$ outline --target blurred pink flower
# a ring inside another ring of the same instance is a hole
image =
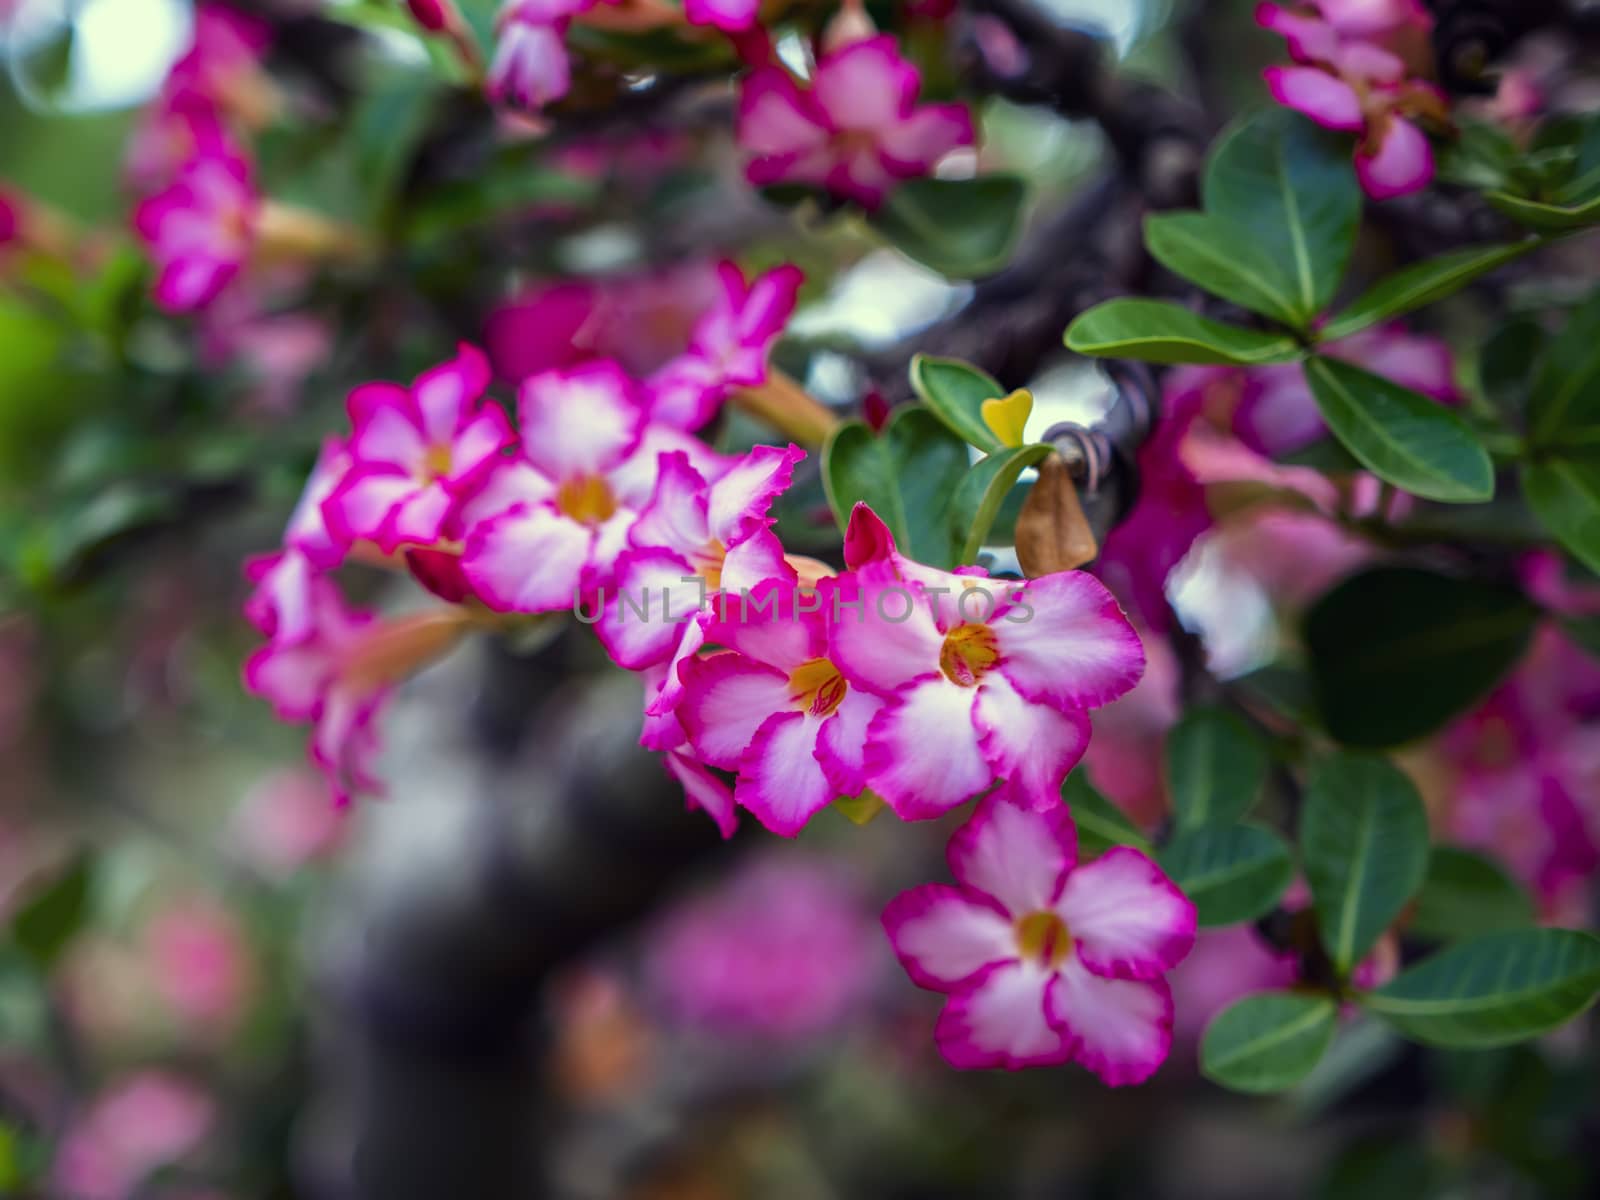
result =
[[[784,1042],[810,1038],[838,1027],[868,998],[880,970],[881,944],[870,917],[850,883],[827,862],[796,855],[780,855],[746,864],[714,890],[691,899],[666,914],[647,938],[646,978],[653,996],[679,1021],[718,1034],[738,1034]]]
[[[140,203],[134,213],[134,228],[146,245],[158,270],[154,291],[157,302],[169,311],[180,312],[205,307],[240,273],[252,249],[260,203],[247,162],[232,154],[203,154],[186,161],[169,187]]]
[[[928,174],[950,150],[974,143],[971,114],[960,104],[917,105],[921,79],[916,66],[901,56],[891,35],[860,40],[821,58],[809,83],[801,85],[780,65],[765,65],[745,78],[739,101],[738,141],[749,156],[746,175],[757,187],[790,182],[818,186],[872,209],[879,206],[899,181]]]
[[[23,227],[23,212],[20,199],[4,187],[0,185],[0,249],[21,239]]]
[[[497,41],[485,88],[492,101],[507,101],[527,110],[536,110],[563,97],[570,88],[570,63],[565,43],[566,31],[572,17],[594,6],[597,0],[509,0],[499,17]]]
[[[158,986],[180,1020],[223,1033],[235,1028],[242,1018],[254,984],[254,971],[244,933],[233,915],[212,901],[196,899],[168,908],[157,915],[144,930],[144,938]]]
[[[729,33],[742,33],[755,27],[759,18],[760,0],[684,0],[684,15],[691,24],[715,27]]]
[[[349,810],[330,805],[326,790],[312,773],[299,769],[286,769],[267,776],[247,793],[233,821],[230,839],[245,859],[267,873],[281,878],[306,865],[331,857],[344,845],[349,829]]]
[[[213,1128],[216,1114],[213,1100],[194,1083],[159,1070],[145,1070],[123,1080],[95,1100],[71,1125],[58,1150],[53,1168],[55,1188],[71,1200],[126,1200],[149,1174],[196,1151]]]
[[[1172,988],[1176,1012],[1174,1031],[1178,1041],[1196,1047],[1207,1024],[1219,1011],[1246,995],[1290,986],[1296,981],[1297,969],[1293,955],[1275,953],[1246,923],[1225,928],[1200,930],[1191,954],[1167,976]]]
[[[169,71],[167,88],[174,91],[189,89],[215,102],[228,101],[240,76],[255,71],[272,40],[272,25],[229,4],[204,2],[197,5],[191,47]]]
[[[1083,760],[1095,787],[1125,812],[1143,829],[1152,829],[1169,810],[1162,767],[1162,749],[1167,730],[1176,722],[1180,712],[1179,690],[1180,668],[1167,637],[1143,636],[1146,659],[1145,672],[1133,689],[1092,715],[1093,734]]]

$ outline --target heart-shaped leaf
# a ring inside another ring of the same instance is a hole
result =
[[[1381,759],[1339,754],[1316,763],[1311,772],[1299,829],[1303,866],[1312,894],[1325,948],[1337,969],[1346,974],[1364,957],[1422,884],[1430,855],[1427,816],[1415,787],[1406,776]]]
[[[980,404],[980,416],[984,424],[995,436],[1002,446],[1013,448],[1022,447],[1027,422],[1033,411],[1033,396],[1027,389],[1017,389],[1005,397],[985,400]]]
[[[1593,571],[1600,572],[1600,463],[1552,460],[1528,465],[1521,473],[1522,488],[1528,504],[1543,525],[1578,559]]]
[[[1254,803],[1265,780],[1268,762],[1265,748],[1251,730],[1236,716],[1217,709],[1196,709],[1188,712],[1167,735],[1165,751],[1167,783],[1179,829],[1191,829],[1204,824],[1231,824],[1240,820]]]
[[[1147,215],[1144,224],[1145,244],[1153,256],[1170,270],[1218,296],[1284,324],[1299,328],[1308,325],[1310,314],[1305,313],[1288,290],[1289,283],[1277,265],[1265,256],[1253,234],[1224,218],[1198,211]]]
[[[895,413],[880,437],[862,422],[848,422],[834,430],[823,449],[823,480],[828,499],[842,531],[856,502],[865,500],[888,525],[902,551],[918,561],[944,569],[955,566],[957,546],[951,532],[950,507],[968,468],[968,447],[926,409],[909,405]]]
[[[1256,824],[1207,825],[1179,834],[1158,851],[1157,859],[1168,875],[1194,902],[1200,926],[1226,925],[1254,919],[1271,908],[1290,884],[1294,871],[1288,848],[1275,833]]]
[[[1050,446],[1035,444],[1013,449],[1002,449],[988,455],[972,466],[961,481],[951,505],[952,535],[960,546],[958,562],[965,564],[975,561],[1001,509],[1022,471],[1039,463],[1051,453]]]
[[[912,358],[909,375],[912,388],[924,405],[960,437],[989,454],[1006,448],[984,419],[982,407],[986,401],[1006,396],[1006,390],[989,375],[963,361],[918,354]]]
[[[1522,242],[1469,248],[1418,262],[1384,278],[1349,304],[1321,330],[1321,340],[1332,341],[1435,302],[1462,289],[1473,281],[1541,244],[1539,239],[1531,237]]]
[[[1600,940],[1589,933],[1562,929],[1528,929],[1488,933],[1453,945],[1411,967],[1384,986],[1361,997],[1364,1006],[1412,1039],[1434,1045],[1479,1048],[1520,1042],[1561,1025],[1586,1009],[1600,992]]]
[[[1431,849],[1427,873],[1407,925],[1407,932],[1419,937],[1453,941],[1481,933],[1532,926],[1535,919],[1534,906],[1526,891],[1497,863],[1477,853],[1453,846],[1439,845]]]
[[[1263,260],[1278,265],[1283,292],[1290,297],[1302,324],[1323,311],[1332,299],[1354,244],[1362,208],[1362,195],[1354,174],[1347,142],[1296,113],[1275,106],[1248,117],[1223,135],[1208,160],[1203,186],[1204,209],[1252,235]]]
[[[1328,733],[1348,746],[1377,747],[1395,746],[1430,733],[1483,699],[1525,650],[1539,614],[1520,590],[1456,578],[1409,567],[1378,567],[1350,577],[1319,599],[1309,612],[1304,626],[1314,690]]]
[[[1255,1093],[1277,1092],[1289,1088],[1309,1075],[1326,1052],[1335,1028],[1338,1007],[1329,996],[1288,992],[1266,992],[1239,999],[1212,1019],[1203,1036],[1200,1056],[1202,1073],[1215,1082],[1236,1091]]]
[[[996,272],[1006,265],[1019,230],[1027,188],[1022,178],[998,174],[966,179],[943,179],[927,176],[900,183],[890,194],[884,205],[869,216],[869,223],[903,254],[950,278],[971,278]]]
[[[1094,356],[1131,359],[1166,364],[1189,363],[1229,365],[1261,365],[1294,361],[1301,355],[1301,348],[1288,336],[1245,329],[1204,318],[1180,306],[1168,302],[1134,298],[1119,298],[1099,305],[1081,314],[1066,330],[1065,344],[1077,353]]]
[[[1330,429],[1362,464],[1381,478],[1415,495],[1446,502],[1479,502],[1493,497],[1494,473],[1488,453],[1461,417],[1433,400],[1351,364],[1316,355],[1305,362],[1306,377],[1321,413]]]

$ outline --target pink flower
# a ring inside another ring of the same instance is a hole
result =
[[[275,640],[290,643],[306,640],[314,631],[313,581],[342,562],[349,546],[348,540],[332,533],[325,520],[321,506],[351,468],[349,455],[344,440],[328,437],[286,528],[282,552],[252,559],[245,566],[246,577],[257,586],[245,606],[245,615],[258,630]]]
[[[759,18],[760,0],[684,0],[684,15],[691,24],[715,27],[731,34],[743,33],[753,29]]]
[[[234,818],[229,838],[244,858],[259,869],[276,877],[285,877],[308,864],[331,857],[342,847],[349,829],[349,811],[328,804],[326,789],[318,785],[317,777],[301,768],[274,772],[249,790]]]
[[[1200,930],[1191,953],[1168,977],[1176,1002],[1175,1032],[1179,1042],[1197,1046],[1205,1029],[1215,1015],[1239,999],[1258,992],[1291,987],[1299,978],[1295,954],[1273,951],[1249,925]]]
[[[732,262],[722,262],[716,268],[723,295],[696,323],[686,353],[670,362],[649,381],[649,411],[652,419],[693,432],[711,419],[732,388],[758,386],[767,379],[767,354],[792,313],[803,274],[793,265],[780,266],[747,285],[740,269]]]
[[[55,1187],[74,1200],[125,1200],[144,1179],[160,1167],[179,1160],[199,1147],[215,1122],[215,1102],[197,1086],[172,1074],[149,1070],[133,1075],[99,1097],[71,1126],[58,1151],[53,1166]]]
[[[691,900],[669,913],[650,937],[646,973],[653,992],[677,1020],[719,1034],[736,1033],[785,1042],[808,1039],[841,1025],[867,999],[880,964],[877,936],[854,888],[821,861],[785,854],[746,864],[714,891]]]
[[[186,162],[168,188],[142,202],[134,212],[134,228],[147,245],[158,271],[153,295],[161,306],[177,313],[207,306],[241,271],[252,249],[260,203],[246,162],[235,155],[202,154]]]
[[[243,159],[242,153],[229,135],[212,99],[189,87],[169,87],[142,116],[127,144],[125,167],[129,182],[137,192],[151,192],[166,187],[192,159],[216,156]]]
[[[950,840],[947,859],[957,885],[927,884],[901,894],[887,907],[882,920],[895,952],[914,983],[949,996],[934,1033],[942,1054],[956,1068],[1021,1067],[1077,1061],[1113,1087],[1143,1082],[1164,1062],[1172,1041],[1173,1001],[1164,973],[1176,967],[1193,945],[1196,929],[1195,907],[1144,853],[1116,846],[1091,863],[1078,864],[1074,824],[1065,810],[1037,812],[991,797]]]
[[[1142,673],[1145,655],[1138,636],[1105,586],[1084,572],[1061,572],[1018,583],[990,581],[974,567],[956,575],[914,564],[896,552],[892,536],[870,509],[858,503],[847,533],[846,560],[856,570],[841,580],[840,615],[832,622],[829,656],[850,683],[891,701],[870,721],[865,746],[866,783],[904,819],[933,818],[987,790],[998,780],[1020,802],[1042,808],[1058,803],[1061,781],[1083,753],[1091,734],[1087,712],[1130,690]]]
[[[1407,76],[1407,64],[1401,56],[1368,38],[1409,19],[1414,6],[1356,2],[1320,5],[1326,21],[1263,3],[1257,10],[1258,23],[1287,37],[1291,53],[1303,65],[1268,68],[1263,75],[1274,98],[1328,128],[1361,134],[1356,150],[1356,171],[1366,192],[1377,200],[1419,191],[1434,175],[1434,160],[1428,140],[1412,119],[1418,116],[1443,121],[1448,117],[1445,97],[1429,83]]]
[[[5,188],[0,187],[0,248],[21,240],[24,222],[22,206],[19,200],[7,192]]]
[[[866,786],[865,745],[868,727],[885,702],[881,697],[852,687],[828,655],[828,627],[836,596],[836,582],[824,579],[813,597],[774,579],[752,590],[746,602],[725,604],[727,611],[709,620],[703,640],[729,651],[687,660],[680,669],[685,691],[677,712],[695,750],[707,764],[738,774],[733,798],[774,832],[792,837],[819,811],[838,796],[857,796]]]
[[[489,69],[486,89],[491,101],[507,100],[523,109],[536,110],[564,96],[570,88],[570,64],[565,42],[566,30],[572,16],[593,6],[596,0],[512,0],[501,15],[496,50]]]
[[[161,912],[143,932],[159,987],[180,1020],[219,1030],[231,1029],[243,1014],[251,989],[253,972],[245,939],[233,915],[208,901],[195,901]]]
[[[473,347],[463,344],[456,359],[421,374],[409,389],[389,383],[365,384],[349,393],[348,407],[353,429],[348,449],[353,466],[321,506],[329,528],[338,538],[371,540],[388,554],[403,544],[431,545],[442,537],[463,496],[472,492],[494,466],[513,439],[505,413],[496,403],[481,400],[491,378],[487,359]]]
[[[780,65],[761,66],[746,79],[739,99],[738,140],[750,156],[746,176],[758,187],[785,182],[820,186],[872,209],[878,207],[898,181],[928,174],[945,153],[975,140],[970,115],[960,104],[916,105],[921,81],[916,67],[899,55],[893,38],[886,35],[855,42],[822,58],[808,87],[801,87]]]
[[[636,385],[615,362],[601,360],[570,369],[546,371],[526,379],[518,392],[522,457],[500,464],[462,513],[467,537],[462,563],[466,577],[485,604],[500,611],[541,612],[565,609],[609,582],[639,512],[655,489],[660,454],[674,451],[713,471],[718,457],[683,433],[648,424],[636,396]]]
[[[196,7],[192,46],[169,72],[168,87],[173,89],[190,88],[214,100],[226,99],[240,75],[255,71],[271,41],[272,29],[270,25],[227,4],[203,3]]]
[[[685,628],[709,596],[725,591],[734,597],[768,579],[796,581],[767,515],[773,500],[789,486],[795,464],[805,455],[793,444],[786,449],[758,445],[717,479],[707,480],[682,451],[662,455],[654,494],[628,532],[629,548],[616,559],[615,595],[606,603],[596,625],[597,634],[615,662],[630,669],[642,669],[697,648],[698,640],[685,649],[680,645]]]
[[[312,761],[324,772],[337,804],[347,804],[354,793],[380,790],[372,765],[378,749],[375,717],[389,691],[386,678],[375,681],[352,667],[358,664],[358,651],[372,646],[381,629],[373,614],[348,610],[333,583],[319,576],[311,586],[311,633],[299,642],[274,641],[252,653],[244,667],[246,689],[270,702],[281,720],[315,723],[310,750]]]

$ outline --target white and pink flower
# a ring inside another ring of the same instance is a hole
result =
[[[770,580],[739,600],[730,599],[708,623],[704,640],[727,651],[685,661],[679,671],[685,690],[677,711],[693,748],[707,764],[738,774],[733,798],[774,832],[792,837],[820,810],[837,797],[858,795],[866,785],[865,745],[868,726],[886,702],[878,695],[852,687],[828,656],[828,635],[837,584],[825,578],[811,595],[789,584]]]
[[[146,245],[158,269],[153,295],[159,304],[173,313],[205,307],[241,272],[253,248],[261,204],[246,160],[233,153],[200,154],[184,163],[169,187],[138,204],[133,220],[135,230]]]
[[[1195,907],[1147,856],[1128,847],[1114,847],[1093,862],[1078,863],[1075,830],[1067,811],[1034,812],[1000,798],[990,798],[951,839],[947,857],[957,885],[927,884],[901,894],[887,907],[882,920],[895,951],[914,983],[949,996],[936,1028],[936,1041],[945,1058],[957,1068],[1022,1067],[1078,1061],[1112,1087],[1144,1082],[1160,1067],[1171,1047],[1174,1009],[1165,975],[1187,956],[1196,935]]]
[[[791,315],[803,276],[799,268],[785,263],[748,284],[736,263],[721,262],[716,269],[722,292],[715,304],[696,321],[686,352],[668,363],[651,377],[647,390],[650,418],[691,432],[705,425],[717,412],[731,388],[759,386],[767,379],[767,355]]]
[[[592,7],[597,0],[510,0],[500,15],[496,46],[485,88],[491,100],[510,103],[533,112],[565,96],[571,85],[571,67],[565,39],[571,17]]]
[[[778,63],[757,68],[744,82],[739,106],[738,141],[750,157],[746,176],[757,186],[790,183],[819,186],[871,209],[879,206],[898,182],[928,174],[949,151],[974,143],[971,115],[961,104],[917,104],[921,81],[917,68],[899,54],[893,38],[885,35],[856,41],[821,58],[809,83],[800,84]]]
[[[1087,712],[1129,691],[1143,673],[1144,653],[1139,637],[1104,584],[1083,572],[1061,572],[1020,583],[990,580],[974,567],[956,575],[915,564],[898,553],[888,530],[868,506],[857,504],[846,540],[847,562],[855,571],[841,579],[841,615],[831,626],[830,657],[850,683],[889,701],[870,722],[865,745],[866,783],[904,819],[934,818],[997,784],[1022,803],[1042,809],[1058,803],[1061,780],[1082,755],[1091,736]]]
[[[351,391],[347,405],[354,430],[347,446],[352,466],[321,506],[329,529],[344,541],[369,540],[388,554],[404,544],[429,546],[440,540],[463,499],[477,488],[513,439],[505,413],[497,404],[482,399],[491,377],[487,359],[478,349],[462,344],[457,358],[421,374],[410,388],[388,383],[369,383]]]

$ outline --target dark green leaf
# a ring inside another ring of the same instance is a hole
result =
[[[975,561],[1007,497],[1022,471],[1036,465],[1051,453],[1051,446],[1035,444],[990,454],[972,466],[961,482],[952,503],[952,534],[961,546],[958,556],[958,563],[967,564]]]
[[[1418,937],[1453,940],[1499,930],[1525,927],[1533,924],[1536,915],[1529,895],[1497,863],[1475,852],[1441,844],[1432,848],[1427,874],[1406,929]]]
[[[1131,359],[1167,364],[1184,363],[1235,365],[1260,365],[1293,361],[1301,355],[1300,347],[1289,337],[1250,330],[1207,319],[1169,302],[1123,297],[1099,305],[1080,315],[1067,329],[1065,339],[1068,348],[1085,355]]]
[[[886,203],[869,217],[871,225],[905,255],[951,278],[970,278],[996,272],[1006,265],[1020,227],[1027,189],[1024,180],[1012,175],[990,175],[964,180],[924,177],[901,183],[890,194]]]
[[[1600,572],[1600,463],[1552,460],[1525,466],[1521,474],[1522,488],[1528,504],[1540,521],[1573,556],[1593,571]]]
[[[1081,765],[1064,779],[1061,791],[1063,801],[1068,807],[1077,830],[1079,852],[1084,855],[1098,854],[1115,845],[1129,845],[1148,852],[1151,845],[1124,813],[1092,785]]]
[[[1458,579],[1411,567],[1377,567],[1349,578],[1324,595],[1309,611],[1304,629],[1315,691],[1328,733],[1344,744],[1376,748],[1401,744],[1433,732],[1483,698],[1522,655],[1539,614],[1518,589]]]
[[[1300,826],[1302,860],[1326,950],[1340,973],[1348,973],[1368,952],[1422,884],[1430,855],[1427,817],[1418,791],[1406,776],[1381,759],[1338,754],[1315,763],[1310,774]]]
[[[12,918],[11,927],[13,940],[40,969],[47,969],[52,965],[81,927],[87,914],[92,872],[92,861],[84,855],[76,860],[42,891],[25,902]]]
[[[1284,324],[1301,328],[1307,318],[1286,289],[1287,283],[1277,265],[1265,256],[1252,232],[1214,215],[1196,212],[1147,215],[1144,224],[1145,243],[1151,254],[1167,268],[1216,295]]]
[[[919,399],[956,434],[988,454],[1003,449],[999,439],[982,419],[981,406],[984,401],[1004,397],[1008,393],[997,381],[979,369],[959,360],[916,354],[910,365],[910,382]]]
[[[1562,332],[1549,341],[1533,383],[1529,402],[1530,434],[1535,442],[1547,444],[1559,451],[1567,434],[1600,424],[1600,288],[1588,301],[1570,314]]]
[[[1478,365],[1478,375],[1483,392],[1501,418],[1508,424],[1519,423],[1526,409],[1536,364],[1545,345],[1546,334],[1539,322],[1529,317],[1508,321],[1485,343]]]
[[[1321,330],[1321,340],[1332,341],[1435,302],[1462,289],[1474,280],[1517,258],[1540,244],[1538,239],[1531,238],[1519,243],[1468,248],[1416,263],[1383,279],[1348,305]]]
[[[1236,1091],[1258,1093],[1283,1091],[1304,1079],[1320,1061],[1332,1038],[1338,1009],[1329,996],[1284,992],[1264,992],[1238,1000],[1214,1017],[1204,1032],[1201,1047],[1201,1070],[1210,1080]]]
[[[1208,824],[1231,824],[1241,819],[1255,802],[1264,782],[1268,765],[1266,749],[1252,731],[1236,716],[1217,709],[1197,709],[1187,712],[1166,737],[1166,779],[1179,829],[1189,829]]]
[[[1158,852],[1157,859],[1165,871],[1196,905],[1200,926],[1228,925],[1256,918],[1271,908],[1291,882],[1294,870],[1287,846],[1274,832],[1255,824],[1209,825],[1178,834]]]
[[[1386,985],[1361,997],[1365,1006],[1412,1039],[1434,1045],[1466,1047],[1489,1047],[1521,1041],[1560,1026],[1586,1009],[1600,991],[1600,941],[1589,933],[1562,929],[1529,929],[1488,933],[1451,946],[1407,970]]]
[[[1485,195],[1491,205],[1526,227],[1540,231],[1557,232],[1581,228],[1600,221],[1600,197],[1578,204],[1557,204],[1538,201],[1514,195],[1505,191],[1491,191]]]
[[[1356,237],[1363,199],[1353,171],[1347,140],[1322,129],[1300,115],[1279,107],[1261,111],[1225,133],[1208,160],[1203,187],[1204,209],[1253,234],[1263,258],[1278,265],[1284,289],[1304,322],[1326,309],[1343,274]]]
[[[1436,401],[1341,360],[1318,356],[1306,360],[1305,373],[1316,402],[1330,429],[1364,466],[1394,485],[1421,497],[1450,502],[1487,501],[1494,493],[1494,473],[1489,455],[1462,418]]]
[[[888,525],[902,550],[917,561],[945,569],[955,565],[957,547],[951,534],[950,506],[968,467],[968,447],[925,408],[907,407],[897,411],[880,437],[861,422],[848,422],[833,432],[823,450],[823,479],[829,501],[842,530],[856,501],[866,501]]]

